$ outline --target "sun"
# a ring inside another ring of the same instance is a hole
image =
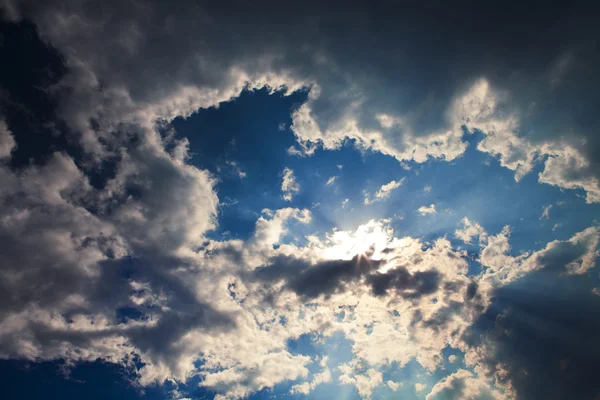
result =
[[[347,260],[351,259],[357,255],[372,259],[382,259],[384,254],[383,251],[391,241],[393,237],[393,229],[388,226],[385,222],[371,220],[365,224],[360,225],[355,232],[335,230],[331,235],[328,235],[325,242],[328,246],[324,250],[324,258],[329,259],[338,259]]]

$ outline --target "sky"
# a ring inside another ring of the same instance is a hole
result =
[[[600,139],[596,105],[600,103],[600,29],[590,2],[502,2],[492,7],[473,2],[319,2],[104,0],[0,0],[0,370],[2,399],[46,399],[377,399],[474,400],[599,399],[600,327]]]

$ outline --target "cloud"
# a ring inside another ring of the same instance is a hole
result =
[[[182,351],[192,351],[197,347],[184,344],[184,336],[190,332],[225,332],[235,326],[231,317],[219,311],[197,296],[194,284],[184,271],[189,267],[190,248],[199,244],[205,231],[213,226],[217,203],[210,175],[173,158],[153,141],[143,142],[137,148],[123,149],[113,175],[100,190],[91,186],[86,175],[66,153],[54,152],[44,165],[28,165],[16,170],[1,165],[0,174],[4,189],[0,195],[4,204],[0,232],[2,239],[2,306],[0,310],[1,356],[41,360],[65,359],[73,361],[102,359],[127,363],[132,351],[142,356],[146,366],[140,370],[139,382],[145,384],[170,378],[183,380],[193,368],[192,360],[182,357]],[[135,310],[134,317],[121,321],[118,310]]]
[[[139,370],[138,382],[144,386],[169,379],[184,380],[194,372],[203,377],[202,385],[228,397],[238,398],[281,382],[308,376],[309,356],[290,354],[285,347],[288,339],[314,331],[326,336],[341,330],[353,343],[354,366],[342,370],[341,382],[352,384],[365,396],[384,381],[377,367],[395,362],[402,366],[413,359],[432,371],[442,361],[441,352],[447,345],[461,347],[460,334],[484,308],[489,285],[511,281],[492,274],[504,275],[504,264],[495,264],[494,258],[507,252],[508,231],[490,238],[482,251],[482,261],[496,269],[473,282],[467,275],[466,253],[454,249],[443,237],[429,244],[411,237],[397,238],[385,221],[372,221],[352,232],[334,230],[321,238],[308,236],[306,245],[300,247],[284,241],[290,224],[311,222],[310,211],[291,208],[264,211],[257,220],[254,233],[248,240],[205,241],[201,233],[212,226],[210,208],[199,208],[213,198],[211,177],[148,143],[140,152],[135,147],[124,152],[115,174],[102,189],[94,189],[69,156],[57,152],[44,166],[29,166],[16,174],[5,166],[1,171],[7,188],[3,220],[13,221],[1,229],[7,251],[3,252],[3,273],[15,277],[3,281],[2,357],[85,360],[100,358],[125,363],[132,351],[140,355],[146,366]],[[597,230],[591,228],[564,242],[552,242],[526,259],[508,258],[507,268],[515,264],[523,273],[550,266],[553,259],[575,273],[591,268],[596,256]],[[130,307],[144,316],[118,321],[114,310]],[[181,232],[176,230],[162,216],[172,213]],[[168,180],[171,190],[148,191],[145,187],[159,187]],[[201,353],[203,365],[199,372],[193,365]],[[326,381],[326,371],[307,386]],[[130,269],[130,275],[114,273],[121,268]],[[47,262],[43,268],[37,259],[40,253]],[[320,299],[309,307],[304,299]],[[87,212],[87,204],[102,212]],[[346,315],[338,321],[340,307]],[[18,193],[20,202],[9,202]],[[18,270],[29,272],[19,278]],[[26,250],[35,246],[35,255]],[[392,306],[398,314],[388,312]]]
[[[595,150],[599,142],[594,136],[592,100],[570,95],[577,92],[596,93],[594,62],[599,58],[592,49],[594,23],[584,6],[564,5],[543,10],[507,8],[503,12],[515,22],[511,27],[478,23],[457,28],[455,21],[468,15],[471,21],[488,21],[493,16],[487,8],[457,7],[449,12],[418,5],[408,13],[401,7],[388,6],[363,12],[346,12],[341,20],[335,7],[311,4],[291,10],[271,4],[265,14],[262,8],[239,4],[235,19],[222,6],[181,4],[175,7],[158,2],[144,3],[144,14],[136,2],[103,3],[94,8],[72,3],[48,1],[42,5],[24,1],[4,1],[9,19],[30,18],[36,25],[42,37],[64,55],[69,71],[56,88],[61,114],[88,152],[99,155],[112,151],[114,135],[109,132],[121,122],[139,122],[147,126],[157,120],[170,120],[236,97],[245,88],[267,87],[294,90],[310,87],[309,100],[294,112],[292,128],[298,142],[298,153],[312,154],[318,148],[337,149],[350,138],[357,147],[381,152],[403,161],[454,160],[466,151],[462,127],[485,135],[476,148],[497,157],[503,166],[515,171],[517,181],[530,172],[537,162],[545,165],[538,181],[569,189],[585,189],[588,202],[598,202],[598,160]],[[417,25],[424,32],[418,45],[397,38],[408,37]],[[120,40],[110,44],[101,33],[106,31],[119,32]],[[423,48],[439,50],[439,36],[449,39],[444,51],[422,52]],[[373,21],[388,33],[383,37],[372,29]],[[356,49],[351,57],[344,51],[351,42]],[[579,99],[568,103],[556,101],[566,97]],[[529,50],[542,40],[550,44]],[[211,24],[196,24],[201,19],[211,20]],[[201,43],[192,37],[212,38]],[[377,51],[379,42],[389,51]],[[484,59],[476,56],[484,52],[490,56]],[[92,120],[101,122],[97,128],[92,127]],[[407,57],[388,57],[404,53]],[[522,60],[518,67],[512,60]],[[486,35],[472,34],[484,30]]]
[[[282,182],[281,189],[283,193],[283,199],[287,201],[292,201],[294,195],[299,192],[300,188],[299,184],[295,181],[294,171],[286,167],[282,172],[280,176],[282,176]]]
[[[338,176],[332,176],[327,180],[326,185],[331,185],[337,180]]]
[[[395,381],[389,380],[386,383],[387,386],[393,391],[397,391],[403,384],[404,383],[393,382]]]
[[[553,206],[554,205],[549,205],[543,209],[543,212],[540,218],[540,220],[546,220],[550,219],[550,212]]]
[[[593,283],[580,274],[564,275],[565,265],[572,256],[565,254],[571,251],[568,247],[548,246],[554,250],[553,258],[561,268],[546,265],[522,278],[496,290],[494,294],[494,299],[487,312],[480,317],[470,330],[467,340],[472,350],[466,358],[471,363],[477,361],[486,373],[495,380],[497,386],[503,388],[509,398],[539,398],[558,399],[567,396],[575,398],[594,398],[600,390],[600,386],[593,378],[594,367],[599,359],[600,349],[593,333],[597,328],[597,319],[587,317],[598,312],[599,303],[592,292]],[[538,379],[544,379],[544,385],[538,384]]]
[[[478,261],[487,269],[482,276],[482,282],[492,283],[496,286],[508,284],[517,280],[534,271],[541,269],[548,269],[565,274],[576,274],[581,275],[586,273],[596,265],[596,260],[600,254],[598,248],[600,237],[597,227],[593,226],[575,234],[569,240],[561,241],[557,240],[550,242],[542,249],[532,253],[523,253],[518,256],[509,255],[511,248],[509,241],[511,231],[509,226],[505,226],[499,234],[489,236],[487,242],[482,249]]]
[[[405,178],[400,179],[402,180],[397,181],[393,180],[386,184],[382,185],[378,191],[375,194],[373,199],[370,199],[368,193],[365,194],[364,204],[367,205],[371,204],[375,202],[384,200],[389,198],[394,190],[400,187],[404,183]]]
[[[244,179],[247,175],[247,173],[240,168],[237,162],[233,161],[226,161],[227,165],[231,166],[234,172],[240,179]]]
[[[294,385],[290,390],[290,394],[298,394],[309,395],[319,384],[330,382],[332,378],[331,372],[327,365],[328,360],[328,356],[324,356],[319,363],[322,369],[320,373],[314,374],[313,379],[309,382],[305,382],[301,384]]]
[[[423,206],[419,207],[418,212],[423,216],[429,214],[433,214],[437,213],[434,203],[429,206]]]
[[[415,390],[418,394],[419,393],[425,390],[427,386],[426,384],[418,383],[416,383],[415,386]]]
[[[361,368],[355,363],[351,362],[338,367],[343,374],[339,377],[339,381],[344,384],[350,384],[356,387],[360,396],[370,398],[371,393],[374,388],[383,382],[383,378],[381,373],[375,369],[371,368],[359,374],[356,372]]]
[[[458,371],[444,378],[435,385],[427,396],[425,400],[460,399],[471,400],[480,399],[491,400],[495,399],[499,400],[505,398],[500,392],[492,388],[485,380],[471,372],[460,368]]]
[[[478,237],[480,242],[483,243],[487,240],[487,234],[485,230],[481,225],[476,222],[473,222],[466,217],[464,217],[461,222],[462,222],[464,226],[463,229],[457,229],[455,232],[455,237],[459,239],[468,244],[470,244],[474,237]]]
[[[323,295],[327,296],[344,291],[347,285],[364,277],[374,296],[383,296],[390,290],[406,298],[415,298],[434,293],[439,289],[440,274],[436,270],[421,271],[411,274],[405,267],[398,267],[389,269],[384,273],[377,272],[381,262],[357,254],[352,260],[329,260],[313,265],[307,265],[306,261],[285,257],[279,257],[270,265],[256,270],[257,278],[268,283],[283,279],[285,283],[284,287],[309,300]]]
[[[563,225],[560,223],[555,223],[552,229],[553,233],[554,232]]]
[[[248,240],[209,240],[206,235],[215,225],[219,203],[212,174],[189,164],[188,140],[169,143],[162,133],[172,120],[238,97],[242,91],[265,87],[285,93],[306,89],[308,100],[293,111],[291,128],[297,142],[290,152],[304,156],[349,144],[412,163],[457,160],[468,147],[463,135],[477,133],[477,149],[493,157],[520,181],[539,165],[538,181],[564,189],[585,191],[587,203],[600,202],[595,108],[599,95],[593,39],[594,15],[581,9],[506,7],[503,11],[457,7],[445,10],[421,6],[395,9],[347,6],[341,15],[337,7],[239,4],[235,12],[218,4],[147,2],[5,1],[1,4],[7,18],[31,20],[44,41],[61,55],[66,73],[44,90],[56,103],[59,134],[77,147],[78,156],[53,150],[43,162],[16,167],[9,166],[19,134],[0,124],[1,244],[0,357],[36,360],[103,360],[131,365],[134,353],[144,361],[136,380],[141,386],[199,376],[202,384],[225,398],[238,398],[282,382],[309,377],[310,356],[288,352],[287,342],[301,335],[343,333],[352,343],[352,361],[340,366],[340,382],[354,385],[364,397],[384,382],[380,367],[403,366],[414,360],[429,371],[436,371],[448,346],[461,349],[476,372],[459,371],[434,386],[429,396],[456,393],[460,399],[497,393],[486,386],[488,375],[500,386],[531,398],[598,394],[590,371],[597,365],[597,340],[589,335],[597,313],[584,296],[594,296],[591,286],[567,299],[562,295],[569,286],[549,278],[553,296],[537,298],[536,290],[512,291],[523,278],[530,285],[552,273],[577,284],[597,265],[599,229],[595,226],[526,254],[511,255],[510,227],[488,236],[480,225],[465,219],[456,237],[468,243],[479,235],[481,274],[468,277],[469,257],[444,237],[430,240],[396,236],[386,221],[371,221],[352,231],[335,230],[307,238],[304,246],[286,239],[291,225],[309,223],[313,215],[306,209],[265,210],[257,219],[254,232]],[[282,171],[283,198],[289,202],[300,189],[290,168]],[[495,329],[484,335],[467,336],[468,327],[490,319]],[[373,201],[387,198],[403,181],[392,181],[375,193]],[[91,183],[92,172],[104,165],[110,169],[100,184]],[[498,319],[496,306],[504,300],[514,307]],[[329,378],[317,374],[299,393]],[[418,208],[421,214],[436,212],[434,204]],[[510,24],[489,24],[513,16]],[[565,372],[558,367],[568,354]],[[412,41],[415,29],[424,34]],[[538,329],[547,320],[551,329]]]
[[[4,120],[0,120],[0,159],[4,159],[9,158],[12,152],[16,146],[16,144],[13,137]]]

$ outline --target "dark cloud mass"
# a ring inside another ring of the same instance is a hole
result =
[[[389,151],[407,151],[406,135],[427,136],[448,126],[445,116],[453,98],[481,78],[487,78],[494,88],[508,92],[510,102],[502,105],[504,112],[516,111],[522,118],[520,133],[535,142],[563,136],[571,144],[583,136],[594,142],[597,125],[593,116],[598,90],[594,67],[598,60],[595,21],[588,2],[559,2],[550,7],[534,2],[523,4],[509,3],[497,8],[475,6],[469,2],[460,2],[450,7],[441,7],[438,2],[310,3],[294,5],[271,2],[237,2],[223,6],[213,2],[46,2],[42,5],[35,2],[5,0],[8,17],[33,18],[44,38],[66,55],[71,71],[60,87],[67,89],[73,84],[63,116],[73,126],[85,129],[90,118],[110,123],[137,108],[150,108],[156,117],[170,118],[178,108],[190,113],[207,101],[220,101],[236,95],[246,80],[289,85],[319,84],[321,95],[311,103],[311,109],[321,131],[336,130],[350,111],[361,128],[379,127],[374,114],[400,115],[405,121],[401,129],[381,143]],[[189,87],[197,87],[210,98],[196,99]],[[595,153],[588,146],[580,148],[595,162]],[[116,40],[104,40],[108,31]],[[100,94],[90,98],[89,91]]]
[[[320,262],[314,265],[304,260],[284,256],[280,256],[271,261],[271,265],[257,269],[255,273],[257,279],[267,282],[283,281],[286,288],[307,299],[313,299],[322,295],[328,296],[334,293],[346,290],[345,285],[364,279],[367,285],[375,296],[381,296],[386,294],[391,290],[406,298],[417,298],[423,295],[434,293],[438,290],[441,275],[435,270],[411,273],[406,268],[401,266],[390,269],[386,273],[376,272],[383,261],[370,259],[364,255],[358,255],[350,260],[333,260]]]
[[[472,327],[466,340],[473,345],[489,345],[483,347],[488,365],[497,375],[500,380],[511,383],[519,399],[562,399],[566,398],[595,399],[600,393],[600,384],[595,377],[597,366],[600,361],[600,345],[597,339],[599,325],[600,301],[591,291],[592,285],[586,277],[580,276],[566,277],[551,269],[545,269],[531,274],[525,278],[498,290],[489,309]]]

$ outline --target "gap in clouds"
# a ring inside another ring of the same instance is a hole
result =
[[[400,236],[420,237],[430,240],[445,235],[454,242],[453,233],[464,217],[480,223],[491,233],[498,232],[506,225],[512,226],[512,253],[537,250],[553,239],[567,240],[571,234],[589,227],[589,212],[600,213],[600,204],[586,204],[581,190],[562,190],[557,187],[537,183],[537,175],[544,169],[541,162],[518,182],[514,178],[514,172],[501,166],[498,160],[489,154],[478,151],[477,144],[485,137],[477,131],[471,134],[465,131],[463,138],[468,146],[464,154],[451,162],[431,160],[422,164],[411,162],[403,165],[394,158],[377,152],[357,148],[351,139],[338,150],[318,150],[310,158],[288,154],[287,149],[296,142],[289,128],[292,112],[306,100],[306,91],[285,95],[278,92],[271,94],[265,89],[253,91],[244,91],[237,99],[223,103],[219,107],[199,110],[187,119],[176,118],[171,125],[176,136],[188,138],[191,157],[189,163],[207,169],[218,178],[216,189],[222,204],[219,214],[217,228],[208,235],[217,240],[232,238],[246,239],[252,234],[255,222],[265,208],[278,209],[291,205],[282,199],[280,172],[285,168],[292,169],[300,188],[291,203],[293,207],[310,209],[313,217],[311,223],[294,225],[294,235],[285,236],[283,242],[305,243],[304,235],[313,234],[321,235],[334,229],[352,230],[371,219],[390,219],[390,224]],[[387,199],[368,205],[364,204],[365,193],[374,194],[383,184],[404,179],[403,183]],[[550,221],[539,221],[543,206],[560,203],[554,208]],[[439,212],[422,216],[417,211],[418,207],[434,203]],[[327,184],[331,176],[337,176],[333,183]],[[477,247],[456,242],[470,249]],[[238,170],[244,171],[245,176],[240,178]]]

